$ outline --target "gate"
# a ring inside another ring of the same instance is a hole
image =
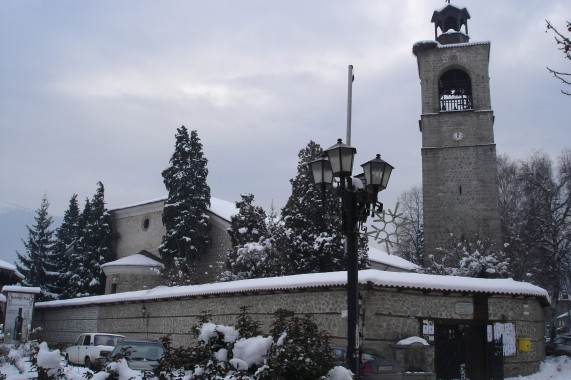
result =
[[[487,339],[486,326],[479,324],[437,324],[435,330],[435,349],[436,379],[441,380],[504,380],[503,365],[503,343],[500,335],[498,339]]]
[[[504,369],[503,342],[501,334],[498,339],[492,339],[492,341],[487,343],[487,351],[489,356],[488,358],[490,365],[490,380],[504,380]]]
[[[438,325],[435,331],[435,354],[437,379],[442,380],[466,379],[465,346],[465,325]]]

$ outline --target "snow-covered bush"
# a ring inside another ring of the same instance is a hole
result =
[[[305,379],[310,380],[324,378],[334,366],[334,360],[329,342],[329,338],[324,331],[320,331],[317,325],[308,314],[302,318],[293,315],[289,311],[281,309],[275,312],[275,319],[270,332],[275,339],[267,355],[266,365],[255,374],[255,378],[261,380],[268,380],[277,378],[290,379]]]
[[[210,315],[204,311],[199,318],[200,323],[192,328],[197,341],[195,347],[183,348],[173,348],[168,337],[163,339],[165,353],[154,373],[161,380],[172,379],[199,380],[197,379],[258,380],[280,378],[323,379],[334,366],[334,362],[328,336],[307,316],[301,318],[286,310],[277,310],[269,337],[262,335],[258,322],[252,319],[247,313],[247,308],[243,306],[234,326],[218,325],[210,322]],[[342,369],[332,371],[331,379],[350,379]]]
[[[473,241],[456,241],[454,236],[451,233],[451,240],[448,248],[437,248],[439,261],[432,254],[428,255],[430,266],[426,268],[426,272],[435,274],[482,278],[506,278],[509,274],[509,260],[506,256],[505,252],[496,248],[485,239],[480,239],[476,237]]]

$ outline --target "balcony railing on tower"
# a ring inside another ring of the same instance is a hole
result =
[[[470,94],[459,94],[457,95],[444,95],[440,97],[440,110],[443,111],[469,110],[473,109],[472,98]]]

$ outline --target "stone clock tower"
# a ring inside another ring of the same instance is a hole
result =
[[[498,192],[496,150],[493,131],[494,117],[491,105],[488,68],[490,48],[490,42],[469,42],[467,21],[471,17],[465,7],[461,9],[449,4],[443,8],[434,12],[431,20],[435,26],[435,41],[421,41],[414,44],[413,51],[417,58],[421,84],[422,112],[419,125],[422,136],[422,165],[424,210],[425,254],[436,254],[435,249],[439,247],[449,247],[451,243],[481,239],[494,244],[501,250],[501,232],[498,208]]]

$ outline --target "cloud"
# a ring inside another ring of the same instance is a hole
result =
[[[416,61],[410,50],[415,41],[434,38],[431,12],[438,5],[410,0],[398,2],[320,0],[276,2],[256,0],[234,1],[171,1],[167,3],[147,0],[56,3],[28,2],[0,2],[0,168],[3,179],[0,200],[36,208],[46,190],[54,213],[62,215],[72,193],[91,198],[98,180],[105,184],[108,207],[117,207],[165,195],[161,174],[173,151],[176,128],[184,125],[199,132],[210,169],[209,182],[214,195],[234,202],[242,192],[254,192],[259,203],[267,208],[273,199],[278,208],[284,205],[290,192],[289,179],[295,175],[298,151],[311,139],[327,147],[346,134],[347,65],[354,64],[352,144],[357,147],[359,164],[379,153],[396,168],[389,188],[381,195],[389,205],[401,191],[421,182],[420,158],[420,89]],[[472,17],[468,28],[473,41],[492,40],[490,71],[498,150],[521,158],[536,147],[555,155],[561,150],[568,123],[563,112],[569,100],[559,95],[560,84],[548,76],[544,66],[564,64],[550,36],[544,33],[544,17],[559,21],[570,11],[566,0],[530,4],[514,0],[499,3],[488,1],[466,4]]]

